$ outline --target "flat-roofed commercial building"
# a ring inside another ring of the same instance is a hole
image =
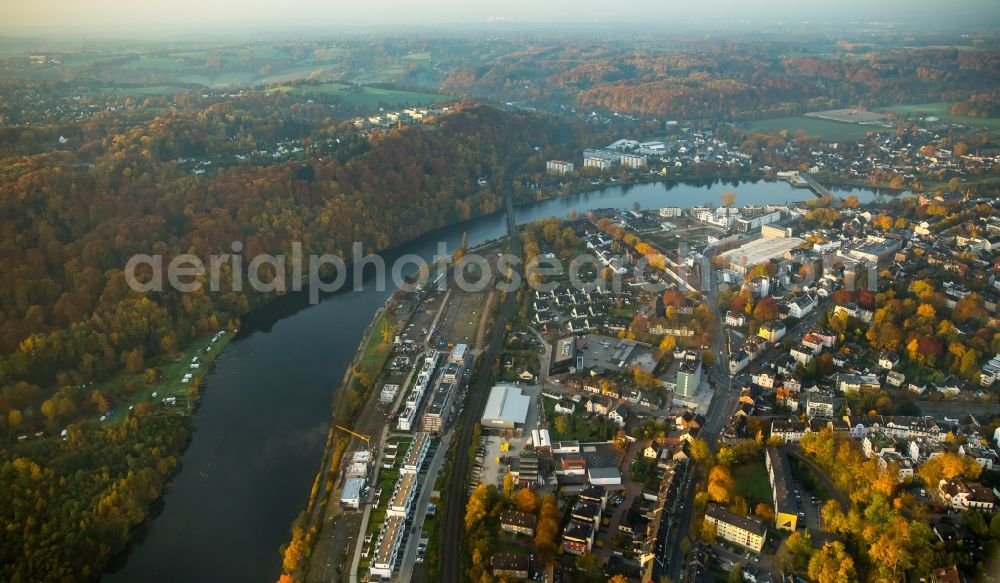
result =
[[[761,521],[745,516],[738,515],[719,505],[709,503],[705,515],[705,521],[716,526],[716,535],[723,539],[735,543],[760,554],[765,542],[767,529]]]
[[[521,390],[513,385],[499,384],[492,388],[480,423],[484,427],[503,429],[515,429],[524,427],[531,398],[523,394]]]
[[[753,241],[733,250],[724,252],[720,256],[732,271],[745,275],[749,269],[758,264],[765,263],[782,256],[789,251],[801,245],[804,241],[797,237],[765,237]]]
[[[468,351],[468,344],[460,343],[454,346],[450,354],[450,361],[461,365],[465,364]]]
[[[784,453],[776,447],[766,447],[766,461],[771,489],[772,499],[775,512],[775,524],[777,528],[792,531],[796,530],[798,517],[791,490],[792,480],[789,465]]]
[[[342,505],[347,508],[356,509],[360,507],[362,492],[365,482],[364,478],[355,477],[346,479],[343,486],[340,500]]]

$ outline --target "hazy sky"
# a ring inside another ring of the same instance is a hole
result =
[[[994,27],[1000,25],[1000,0],[633,0],[625,3],[602,0],[511,0],[495,1],[473,0],[297,0],[279,1],[257,0],[4,0],[0,13],[0,28],[5,32],[85,31],[143,27],[161,28],[188,25],[222,25],[229,29],[243,26],[292,25],[332,26],[361,24],[422,25],[480,22],[501,18],[527,22],[596,22],[676,25],[679,21],[730,22],[742,19],[765,23],[811,20],[847,22],[852,21],[876,21],[942,23],[971,22]]]

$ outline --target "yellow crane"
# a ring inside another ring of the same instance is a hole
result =
[[[343,427],[339,425],[335,425],[336,428],[348,433],[365,441],[369,446],[371,437],[370,436],[357,433],[347,428]]]

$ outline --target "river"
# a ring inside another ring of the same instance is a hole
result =
[[[163,499],[162,511],[147,523],[122,560],[101,578],[106,582],[274,582],[280,573],[279,546],[288,541],[291,521],[305,508],[329,427],[333,395],[372,317],[394,290],[368,290],[330,295],[310,306],[306,292],[287,295],[243,317],[241,331],[218,358],[205,381],[205,394],[194,420],[194,436],[182,459],[182,468]],[[758,182],[703,184],[654,183],[614,187],[516,207],[515,214],[519,223],[606,207],[630,208],[636,203],[648,209],[670,206],[687,207],[719,202],[724,191],[735,191],[738,205],[791,202],[812,199],[812,192],[780,182]],[[472,246],[506,234],[504,216],[499,213],[440,229],[385,254],[386,262],[407,252],[429,258],[437,251],[437,241],[447,242],[449,252],[458,247],[465,232]],[[856,194],[863,203],[883,196],[863,189],[832,189],[838,195]]]

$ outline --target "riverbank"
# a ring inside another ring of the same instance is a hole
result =
[[[570,184],[562,190],[551,189],[536,191],[536,197],[532,200],[522,200],[515,203],[515,207],[521,207],[587,193],[614,188],[624,188],[650,184],[661,184],[672,187],[685,185],[690,186],[708,187],[720,183],[732,183],[735,190],[740,183],[782,182],[777,176],[757,173],[742,173],[732,176],[710,178],[682,175],[651,176],[647,174],[637,175],[623,180],[619,178],[613,181],[598,177],[601,181],[597,184],[581,179]],[[819,180],[821,184],[837,189],[854,188],[890,194],[902,194],[907,192],[907,187],[898,188],[885,184],[839,178]]]
[[[322,496],[326,486],[317,486],[318,471],[329,462],[331,420],[346,391],[338,391],[363,345],[370,336],[374,315],[392,295],[392,290],[378,289],[369,278],[363,291],[323,295],[321,303],[310,304],[307,291],[283,295],[243,317],[239,339],[231,343],[207,380],[196,423],[197,436],[184,454],[185,471],[178,474],[164,501],[164,509],[137,544],[124,571],[107,579],[112,583],[143,578],[154,583],[194,578],[239,578],[246,581],[275,580],[281,573],[276,549],[289,542],[289,524],[308,506],[311,490]],[[646,209],[667,206],[689,207],[720,200],[721,192],[735,190],[741,203],[772,204],[813,198],[811,193],[792,189],[787,183],[758,183],[736,185],[631,185],[624,188],[607,188],[515,208],[518,224],[606,207],[629,208],[637,202]],[[451,253],[465,237],[474,245],[499,239],[508,231],[503,211],[434,231],[383,255],[388,266],[397,258],[411,253],[430,259],[437,251],[439,242],[446,243]],[[173,553],[183,553],[189,560],[180,562],[169,560]]]

